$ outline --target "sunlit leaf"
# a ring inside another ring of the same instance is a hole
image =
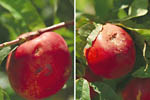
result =
[[[90,100],[90,91],[88,81],[84,79],[78,79],[76,82],[76,88],[77,86],[76,91],[77,91],[76,94],[77,92],[76,99],[77,100]]]
[[[148,0],[134,0],[130,7],[129,8],[129,16],[132,17],[136,17],[145,15],[148,11],[148,2],[149,4]]]
[[[87,38],[87,43],[85,47],[86,48],[88,48],[92,46],[92,43],[96,38],[101,31],[102,29],[102,25],[100,24],[96,24],[95,27],[96,27],[90,34]]]

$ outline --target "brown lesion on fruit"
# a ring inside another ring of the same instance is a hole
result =
[[[118,33],[113,33],[109,38],[109,40],[112,40],[116,38],[117,34]]]
[[[136,100],[141,100],[142,93],[141,90],[139,90],[137,96],[136,95]]]

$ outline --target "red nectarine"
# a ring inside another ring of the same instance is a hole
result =
[[[133,79],[130,81],[122,92],[122,94],[123,100],[150,100],[150,78],[142,78],[144,79],[140,78],[136,78],[134,79]]]
[[[93,42],[91,47],[87,49],[86,48],[85,54],[88,64],[91,70],[97,75],[108,79],[112,79],[119,78],[125,75],[130,72],[133,68],[135,61],[135,50],[133,41],[129,34],[123,29],[118,26],[108,23],[105,25],[104,25],[102,30],[100,33]]]
[[[64,85],[68,79],[71,71],[71,60],[67,45],[64,39],[59,35],[53,32],[45,32],[39,36],[26,42],[22,44],[14,51],[9,54],[7,61],[6,70],[7,68],[8,75],[12,88],[20,95],[25,98],[33,100],[38,100],[42,98],[45,98],[54,94],[60,90]]]

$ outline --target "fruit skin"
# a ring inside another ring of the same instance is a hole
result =
[[[102,78],[96,75],[92,72],[88,66],[87,66],[85,70],[85,73],[84,78],[89,82],[103,81],[102,80]]]
[[[150,100],[150,78],[142,78],[144,79],[140,78],[137,78],[133,79],[127,84],[125,88],[122,92],[122,94],[123,100]]]
[[[91,70],[97,75],[108,79],[112,79],[119,78],[125,75],[131,71],[133,69],[135,61],[135,51],[134,44],[132,39],[125,30],[119,27],[109,23],[107,23],[107,24],[103,26],[103,28],[101,32],[93,42],[91,47],[87,49],[86,48],[85,54],[88,64]]]
[[[8,73],[8,75],[12,88],[20,95],[25,98],[33,100],[37,100],[40,99],[45,98],[54,94],[60,90],[69,78],[71,71],[71,60],[67,45],[65,41],[61,36],[56,33],[52,32],[46,32],[41,35],[22,44],[13,52],[10,53],[7,60],[6,69]]]

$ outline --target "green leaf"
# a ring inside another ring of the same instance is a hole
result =
[[[127,17],[127,14],[124,9],[119,9],[118,15],[119,19],[123,19]]]
[[[76,49],[76,54],[77,62],[76,60],[77,66],[77,76],[83,76],[84,74],[85,68],[87,65],[86,64],[86,60],[84,54],[84,48],[87,42],[86,43],[86,38],[78,36],[80,35],[78,34],[77,33],[76,40],[76,44],[78,49]]]
[[[149,4],[148,0],[134,0],[130,7],[129,8],[129,14],[128,12],[129,17],[134,18],[132,17],[137,17],[142,16],[148,13],[148,4]]]
[[[99,92],[99,95],[101,99],[102,100],[122,100],[120,98],[112,88],[108,85],[102,82],[93,82],[95,83],[91,83],[91,85],[98,94]]]
[[[21,24],[27,25],[30,30],[36,30],[40,28],[45,27],[45,26],[42,20],[34,7],[31,2],[32,1],[26,0],[15,0],[15,3],[14,0],[0,0],[0,5],[6,9],[12,14],[14,18],[21,21],[23,23]]]
[[[77,76],[81,76],[80,77],[84,75],[85,67],[87,66],[86,61],[84,54],[84,48],[87,42],[87,40],[86,40],[88,36],[92,31],[95,27],[95,26],[86,19],[84,18],[86,17],[82,17],[79,22],[80,23],[77,23],[79,27],[77,32],[76,39],[76,44],[78,49],[76,49],[76,53],[77,61],[76,60],[77,64]]]
[[[88,48],[92,46],[92,43],[96,38],[101,31],[102,29],[102,25],[100,24],[96,24],[95,27],[96,27],[90,34],[87,38],[87,43],[85,47],[86,48]]]
[[[0,100],[4,100],[4,93],[3,95],[1,88],[0,90]]]
[[[76,72],[76,76],[79,77],[83,77],[85,73],[85,71],[86,65],[80,62],[78,62],[78,60],[76,62],[76,68],[77,66]],[[80,58],[76,57],[78,58],[76,59],[81,59]]]
[[[76,92],[77,94],[76,99],[79,100],[90,100],[90,91],[88,81],[84,79],[78,79],[76,82]]]
[[[88,37],[89,35],[95,27],[92,23],[88,23],[80,27],[78,31],[79,35],[84,37]]]
[[[148,67],[147,71],[143,71],[145,70],[145,66],[143,67],[142,67],[135,71],[132,75],[133,77],[144,78],[150,78],[150,65],[149,68]]]
[[[0,100],[10,100],[10,98],[8,94],[1,88],[0,89]]]
[[[5,47],[1,49],[0,52],[0,65],[4,59],[9,53],[11,49],[10,47]]]
[[[91,22],[91,20],[86,16],[84,16],[84,14],[80,12],[76,12],[76,18],[77,22],[76,25],[76,29],[79,30],[82,26]]]

